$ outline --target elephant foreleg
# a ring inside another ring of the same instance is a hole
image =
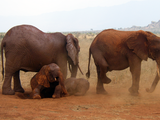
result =
[[[54,95],[53,93],[52,98],[60,98],[61,96],[61,85],[60,84],[56,86],[55,88]]]
[[[64,60],[63,58],[57,62],[57,64],[61,69],[61,71],[65,80],[67,77],[67,61],[64,57]],[[64,61],[65,61],[65,62],[64,63]]]
[[[129,89],[129,92],[133,95],[137,95],[140,93],[138,92],[139,88],[140,75],[141,69],[141,59],[137,58],[135,58],[131,59],[134,61],[130,63],[130,69],[132,76],[132,85]]]
[[[37,86],[34,90],[33,88],[32,94],[33,94],[32,98],[35,99],[41,99],[40,92],[42,88],[42,85],[37,85]]]
[[[15,92],[19,92],[24,93],[24,89],[22,88],[19,76],[19,72],[21,71],[16,71],[18,72],[15,72],[13,76],[14,80],[14,90]]]

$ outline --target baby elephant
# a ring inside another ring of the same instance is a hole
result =
[[[48,65],[45,65],[41,68],[39,72],[32,77],[30,84],[31,84],[32,92],[33,99],[40,99],[44,97],[50,97],[52,96],[54,98],[58,98],[62,96],[64,96],[68,94],[66,89],[64,85],[64,80],[63,75],[58,65],[57,65],[53,63],[52,63]]]
[[[73,77],[66,79],[65,82],[65,86],[67,90],[67,91],[69,94],[70,95],[80,96],[85,94],[88,90],[90,85],[88,81],[88,80],[81,78],[71,78]]]

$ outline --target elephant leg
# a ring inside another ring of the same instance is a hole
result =
[[[6,58],[5,67],[5,73],[4,80],[2,88],[2,94],[9,95],[13,95],[16,93],[14,92],[16,91],[12,90],[11,85],[12,77],[15,71],[14,67],[11,65],[13,65],[13,61],[11,61],[11,60]]]
[[[19,72],[21,71],[16,71],[18,72],[15,72],[13,76],[14,82],[14,90],[15,92],[19,92],[24,93],[24,89],[22,88],[19,76]]]
[[[14,90],[12,90],[11,86],[12,74],[7,74],[9,73],[4,72],[6,73],[5,76],[5,77],[2,88],[2,94],[7,95],[14,95],[15,94]]]
[[[32,98],[35,99],[41,99],[40,92],[42,88],[42,85],[36,85],[38,86],[34,89],[33,90],[32,92],[33,94]]]
[[[93,55],[94,61],[97,68],[98,79],[100,79],[102,83],[108,84],[111,82],[111,78],[110,80],[106,75],[107,71],[108,73],[107,67],[108,69],[108,64],[104,57],[102,57],[104,56],[100,54],[102,53],[95,53],[97,54]],[[97,57],[94,57],[95,56]]]
[[[137,56],[136,58],[132,58],[132,59],[129,64],[130,64],[130,69],[132,76],[132,85],[129,89],[129,92],[133,95],[138,95],[139,94],[138,89],[139,91],[139,83],[140,79],[141,67],[141,58],[140,60]]]
[[[102,83],[109,84],[111,82],[111,78],[110,80],[106,75],[107,71],[107,66],[103,67],[105,66],[102,66],[98,69],[100,69],[99,72],[100,75],[99,75],[102,82]]]
[[[60,84],[56,86],[55,88],[54,95],[53,93],[52,98],[60,98],[61,96],[61,85]]]
[[[96,65],[97,69],[97,72],[98,78],[96,90],[97,94],[107,94],[107,93],[104,88],[103,83],[101,79],[101,75],[99,66]]]
[[[65,80],[67,77],[67,62],[66,58],[63,58],[57,62],[57,64],[60,68],[64,78]],[[64,63],[64,61],[65,61],[65,62]]]

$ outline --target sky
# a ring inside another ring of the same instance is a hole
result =
[[[21,16],[28,16],[39,15],[44,13],[48,13],[58,11],[69,11],[77,9],[81,9],[91,7],[102,7],[106,6],[108,7],[122,4],[126,3],[130,1],[144,1],[142,0],[0,0],[1,5],[0,10],[0,15],[5,16],[12,16],[16,15]]]
[[[159,4],[160,6],[160,0],[0,0],[0,32],[7,32],[11,28],[18,25],[25,24],[33,25],[34,26],[45,32],[57,32],[80,31],[87,31],[92,29],[95,30],[100,30],[112,28],[121,28],[132,27],[133,25],[140,26],[144,26],[150,24],[152,20],[157,22],[160,18],[159,13],[160,9]]]

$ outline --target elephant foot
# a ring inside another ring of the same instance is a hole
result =
[[[38,94],[34,94],[33,97],[33,99],[41,99],[41,96]]]
[[[130,89],[129,87],[129,91],[132,96],[138,96],[139,94],[138,90],[134,90],[132,87]]]
[[[104,95],[108,94],[105,89],[97,89],[96,93],[99,94],[104,94]]]
[[[2,94],[7,95],[14,95],[15,94],[14,90],[10,89],[2,89]]]
[[[41,99],[40,92],[41,91],[37,88],[35,88],[32,93],[33,93],[33,94],[32,98],[35,99]]]
[[[109,84],[111,82],[111,78],[110,80],[107,76],[105,79],[102,79],[102,83],[107,84]]]
[[[56,99],[54,98],[60,98],[60,95],[57,95],[53,94],[52,97],[52,98]]]
[[[22,87],[20,88],[15,88],[14,90],[15,92],[19,92],[24,93],[25,92],[23,88]]]

